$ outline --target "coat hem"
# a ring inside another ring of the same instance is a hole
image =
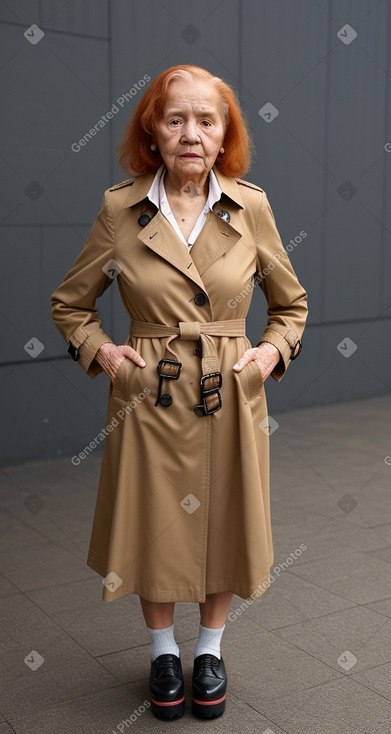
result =
[[[103,584],[102,601],[111,602],[131,594],[136,594],[151,602],[187,602],[204,603],[206,595],[226,591],[230,591],[239,598],[256,600],[270,587],[270,572],[256,582],[243,584],[231,578],[226,578],[218,581],[206,582],[205,594],[201,593],[199,589],[190,586],[168,589],[145,587],[141,584],[136,582],[123,582],[112,592]],[[98,562],[89,556],[86,564],[105,579],[107,573],[103,570],[104,565]]]

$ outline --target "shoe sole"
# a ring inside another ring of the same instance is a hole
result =
[[[213,701],[204,701],[193,698],[192,705],[192,713],[197,716],[201,718],[210,718],[215,717],[220,715],[225,712],[226,698],[226,693],[221,698]]]
[[[185,700],[184,696],[177,701],[171,702],[161,702],[151,698],[151,709],[154,716],[160,719],[170,719],[177,718],[181,717],[184,713],[185,709]]]

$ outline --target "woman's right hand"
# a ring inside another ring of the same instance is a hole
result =
[[[122,345],[118,346],[110,342],[102,344],[95,356],[96,360],[110,378],[113,383],[118,369],[118,367],[125,358],[129,358],[140,367],[145,367],[146,363],[142,357],[131,347],[126,345]]]

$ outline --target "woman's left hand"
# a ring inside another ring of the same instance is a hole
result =
[[[235,364],[233,368],[236,372],[240,372],[243,368],[253,360],[256,362],[259,368],[262,380],[264,383],[280,360],[281,356],[279,351],[275,346],[268,342],[263,342],[260,347],[254,347],[245,351],[239,361]]]

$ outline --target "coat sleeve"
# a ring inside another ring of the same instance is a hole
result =
[[[273,212],[265,192],[264,191],[257,228],[257,272],[255,278],[262,290],[267,300],[267,309],[268,319],[266,328],[256,347],[266,341],[272,344],[280,351],[281,359],[270,375],[277,381],[281,380],[291,360],[297,357],[301,349],[301,339],[304,329],[308,312],[307,303],[307,293],[299,282],[282,243],[276,224]]]
[[[98,309],[95,304],[96,299],[100,297],[113,281],[106,272],[110,272],[108,265],[113,258],[114,244],[114,226],[108,192],[104,193],[100,210],[82,250],[62,282],[51,296],[52,319],[66,342],[78,350],[78,361],[89,377],[93,378],[103,370],[94,358],[101,345],[112,340],[102,329]]]

